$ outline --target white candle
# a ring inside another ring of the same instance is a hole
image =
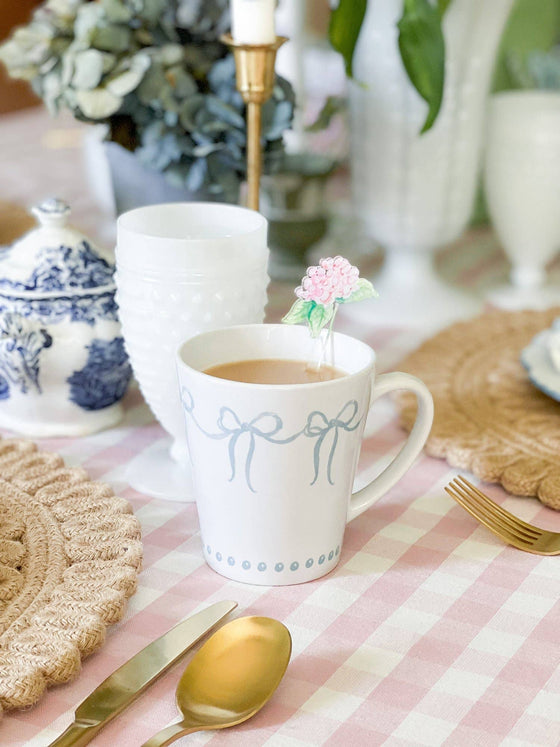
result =
[[[275,21],[274,15],[276,0],[231,0],[231,14],[232,36],[235,42],[246,44],[271,44],[276,40]]]

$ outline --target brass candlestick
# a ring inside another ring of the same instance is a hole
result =
[[[234,54],[236,69],[236,85],[247,106],[247,155],[248,207],[259,210],[259,193],[262,168],[262,150],[261,145],[262,123],[262,106],[272,95],[275,78],[275,62],[278,49],[287,41],[286,37],[278,36],[273,43],[255,45],[236,42],[230,34],[224,34],[221,39]]]

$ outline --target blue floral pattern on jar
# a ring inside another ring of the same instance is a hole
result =
[[[98,410],[109,406],[115,403],[123,397],[132,374],[132,370],[124,348],[124,341],[121,336],[109,341],[95,339],[87,346],[88,358],[85,367],[73,373],[67,380],[70,387],[70,400],[85,410]]]
[[[4,400],[9,399],[10,395],[10,388],[8,380],[4,376],[0,375],[0,400]]]
[[[104,293],[90,294],[75,296],[62,296],[54,298],[41,298],[9,297],[0,293],[0,313],[11,312],[20,314],[21,316],[38,318],[44,324],[61,322],[67,319],[73,322],[82,322],[92,326],[99,320],[118,321],[118,309],[115,299],[115,292],[112,290]]]
[[[31,389],[41,393],[40,376],[40,359],[42,351],[52,345],[52,338],[47,331],[38,323],[13,313],[6,313],[0,316],[0,370],[4,383],[0,399],[7,399],[9,395],[9,384],[16,386],[23,394],[27,394]]]
[[[4,278],[0,278],[0,288],[7,290],[42,292],[65,291],[72,289],[90,289],[112,284],[114,267],[104,259],[95,253],[88,242],[84,240],[75,246],[44,247],[37,255],[37,265],[23,282]],[[0,258],[6,258],[8,254],[3,254]]]

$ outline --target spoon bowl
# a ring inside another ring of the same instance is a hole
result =
[[[252,717],[264,706],[277,688],[286,670],[291,654],[291,637],[285,626],[272,618],[252,616],[236,619],[220,628],[197,652],[185,670],[177,686],[176,697],[177,705],[183,716],[182,720],[165,728],[146,742],[142,747],[163,747],[186,734],[201,730],[221,729],[238,724]]]

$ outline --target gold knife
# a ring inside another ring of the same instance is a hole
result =
[[[96,688],[76,709],[74,722],[48,747],[76,747],[87,744],[107,723],[120,713],[155,681],[163,673],[236,607],[237,603],[233,601],[221,601],[179,623],[162,636],[148,645],[125,663]]]

